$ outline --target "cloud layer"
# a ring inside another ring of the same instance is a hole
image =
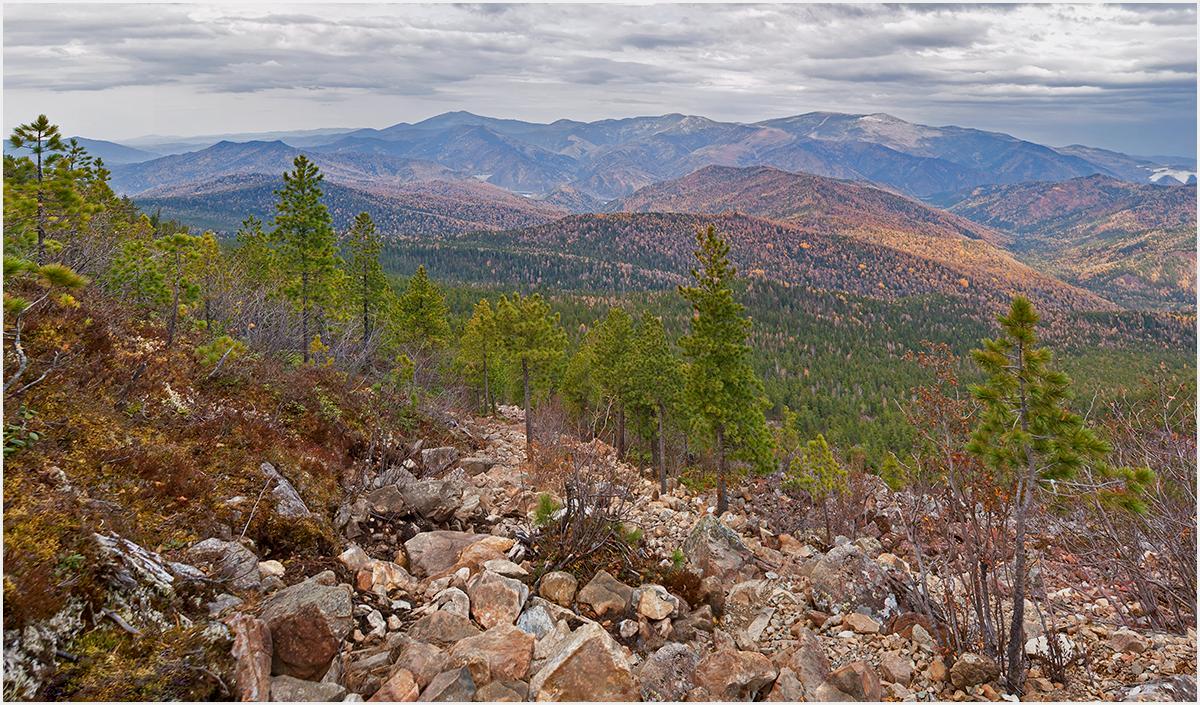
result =
[[[531,120],[590,119],[671,112],[702,114],[716,119],[752,121],[816,110],[890,112],[913,121],[994,128],[1054,144],[1080,142],[1138,152],[1195,151],[1196,19],[1193,5],[1117,6],[640,5],[292,5],[288,7],[181,5],[8,5],[4,12],[5,128],[38,112],[48,112],[70,132],[117,139],[146,133],[187,134],[341,126],[383,126],[456,109]]]

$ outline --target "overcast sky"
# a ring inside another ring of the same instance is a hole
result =
[[[1192,4],[1123,6],[639,5],[313,5],[293,2],[284,6],[150,5],[9,5],[4,8],[4,128],[45,112],[69,134],[116,140],[149,134],[188,135],[327,127],[381,127],[453,110],[539,121],[569,118],[582,120],[680,112],[747,122],[817,110],[890,113],[911,121],[994,129],[1053,145],[1081,143],[1141,154],[1194,153],[1196,136],[1196,15]]]

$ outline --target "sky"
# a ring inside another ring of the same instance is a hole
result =
[[[1054,146],[1078,143],[1147,155],[1196,153],[1196,10],[1194,5],[589,5],[309,4],[294,1],[285,5],[140,4],[66,5],[6,4],[4,8],[4,129],[44,112],[70,135],[119,140],[145,135],[196,135],[338,127],[383,127],[456,110],[543,122],[564,118],[586,120],[677,112],[724,120],[749,122],[819,110],[855,113],[886,112],[914,122],[993,129]]]

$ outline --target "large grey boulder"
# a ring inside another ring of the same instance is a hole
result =
[[[890,589],[885,568],[865,555],[856,545],[846,543],[835,547],[811,563],[809,577],[813,604],[819,610],[834,614],[848,614],[852,612],[864,612],[879,621],[884,621],[893,615],[901,612],[897,598]]]
[[[399,488],[405,503],[410,509],[429,521],[437,523],[444,522],[452,518],[462,503],[464,488],[462,483],[454,479],[426,479],[411,483]]]
[[[1194,676],[1181,674],[1170,677],[1153,680],[1127,688],[1120,693],[1116,699],[1120,701],[1149,702],[1197,702],[1197,683]]]
[[[704,577],[715,576],[723,580],[731,580],[750,572],[755,572],[752,553],[736,531],[727,526],[716,517],[711,515],[705,515],[693,526],[683,546],[683,553],[689,565]]]

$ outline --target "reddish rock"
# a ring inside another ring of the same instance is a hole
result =
[[[588,623],[576,630],[546,662],[530,681],[530,696],[540,701],[637,701],[640,694],[624,651],[598,624]]]
[[[772,685],[778,674],[778,668],[765,656],[756,652],[723,649],[706,656],[696,668],[694,679],[697,686],[703,688],[715,699],[729,701],[753,701],[760,691],[764,691]]]
[[[264,621],[239,612],[231,620],[230,624],[234,637],[232,653],[235,659],[234,675],[239,699],[244,702],[264,702],[270,699],[272,647],[271,633]]]
[[[413,702],[417,700],[420,694],[419,687],[412,674],[409,670],[402,668],[392,673],[389,678],[369,700],[377,702]]]
[[[273,645],[272,672],[279,675],[288,675],[305,680],[318,680],[323,676],[347,635],[353,627],[351,594],[348,587],[321,584],[322,575],[277,591],[265,603],[261,616],[270,629]]]
[[[533,636],[512,625],[501,625],[492,628],[477,636],[461,640],[450,649],[449,656],[451,667],[465,666],[469,668],[476,686],[483,686],[494,680],[524,680],[528,675],[533,654],[535,640]]]
[[[860,660],[852,662],[832,672],[817,693],[817,699],[824,701],[855,701],[866,702],[881,701],[882,691],[879,678],[868,663]]]

